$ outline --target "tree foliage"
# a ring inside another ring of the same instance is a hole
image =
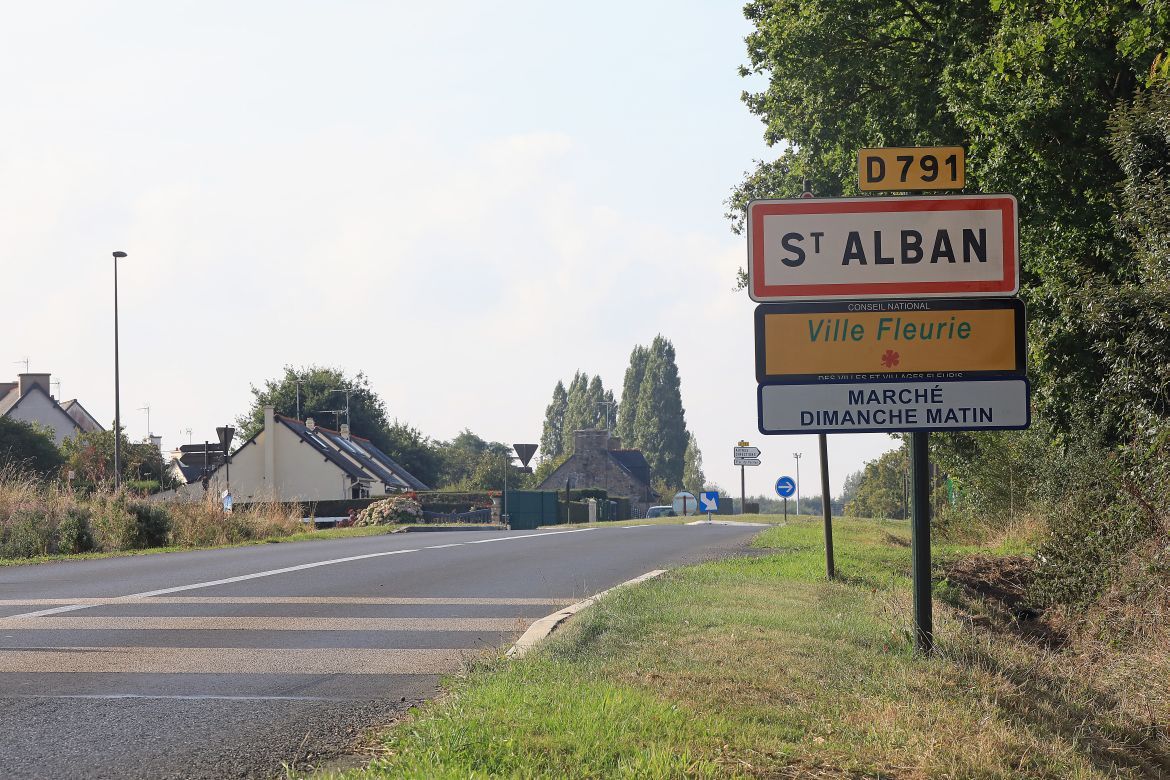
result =
[[[696,438],[693,433],[688,431],[687,436],[687,444],[684,456],[683,474],[681,486],[692,491],[702,491],[706,484],[706,477],[703,470],[702,455]]]
[[[546,408],[540,443],[540,458],[541,462],[560,459],[565,453],[564,444],[565,417],[567,406],[567,393],[563,382],[558,380],[553,392],[552,400]]]
[[[629,363],[624,375],[620,408],[618,412],[616,432],[626,446],[633,446],[635,435],[635,421],[637,416],[639,392],[649,356],[648,348],[636,344],[630,354]]]
[[[112,486],[114,479],[114,431],[82,432],[64,440],[61,450],[65,460],[64,469],[74,473],[73,487],[83,489],[92,489]],[[161,450],[149,442],[129,442],[123,431],[120,442],[121,479],[123,483],[153,483],[159,488],[173,487]]]
[[[670,341],[659,335],[651,344],[644,374],[639,390],[634,428],[634,444],[645,456],[654,474],[660,477],[672,488],[683,484],[684,461],[688,440],[684,409],[682,405],[680,377],[675,359],[675,349]]]
[[[956,144],[968,149],[967,181],[970,191],[1009,192],[1020,198],[1024,294],[1031,315],[1031,350],[1038,400],[1058,433],[1086,425],[1104,428],[1110,441],[1126,438],[1125,415],[1101,414],[1097,390],[1111,386],[1118,369],[1116,323],[1139,307],[1143,314],[1135,320],[1153,350],[1165,301],[1124,294],[1123,287],[1134,275],[1137,255],[1116,224],[1117,193],[1130,179],[1109,131],[1142,124],[1126,113],[1141,105],[1143,89],[1163,89],[1167,79],[1167,3],[1007,0],[971,3],[935,0],[757,0],[744,8],[755,29],[748,37],[748,63],[741,72],[765,76],[766,88],[743,96],[748,108],[763,120],[768,144],[787,145],[777,160],[761,163],[731,195],[729,214],[736,230],[742,229],[743,207],[751,197],[795,197],[807,178],[818,196],[856,194],[856,150],[868,146]],[[1123,370],[1118,381],[1142,382]]]
[[[854,496],[845,506],[845,514],[860,517],[906,519],[909,513],[909,451],[906,441],[902,447],[888,452],[865,465]]]
[[[63,455],[56,445],[51,433],[28,423],[0,416],[0,471],[13,471],[30,472],[40,478],[45,479],[56,477],[64,462]]]

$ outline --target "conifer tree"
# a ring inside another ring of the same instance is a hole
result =
[[[654,474],[673,487],[682,485],[684,460],[688,436],[685,421],[685,412],[681,400],[680,382],[674,348],[670,341],[658,334],[651,345],[638,397],[638,406],[634,426],[634,441],[638,449],[642,450]]]
[[[648,348],[636,344],[631,353],[629,363],[624,376],[620,409],[618,410],[616,432],[623,442],[624,447],[635,447],[635,423],[637,415],[639,393],[649,354]]]
[[[589,375],[577,371],[568,388],[562,440],[562,451],[566,454],[571,454],[573,450],[573,435],[575,431],[593,427],[595,417],[589,403]]]
[[[687,432],[687,444],[684,457],[683,478],[682,486],[686,489],[695,492],[703,490],[706,482],[702,461],[702,455],[698,445],[697,440],[693,433]]]
[[[565,387],[562,381],[558,380],[553,392],[552,400],[546,409],[540,444],[541,460],[560,458],[564,453],[564,426],[567,402],[567,395]]]

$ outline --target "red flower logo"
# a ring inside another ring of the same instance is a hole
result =
[[[900,354],[892,349],[886,351],[883,355],[881,359],[882,364],[887,368],[892,368],[898,365],[900,361]]]

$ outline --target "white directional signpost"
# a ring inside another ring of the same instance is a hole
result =
[[[700,511],[706,513],[708,522],[711,522],[711,514],[719,512],[719,495],[718,491],[706,491],[701,493],[699,497],[700,505]]]
[[[913,486],[912,541],[915,639],[918,651],[931,653],[933,642],[930,584],[928,431],[1023,429],[1030,424],[1030,390],[1025,374],[1025,311],[1017,296],[1020,276],[1017,201],[1008,194],[906,195],[817,199],[806,192],[800,199],[751,201],[747,215],[749,294],[759,305],[755,317],[759,429],[765,435],[815,433],[820,436],[827,572],[834,577],[826,433],[910,432]],[[883,192],[957,189],[964,186],[965,153],[956,147],[865,149],[859,153],[860,188]],[[756,457],[736,450],[735,459]]]
[[[746,493],[745,482],[745,467],[761,465],[759,448],[751,446],[748,441],[740,441],[737,446],[733,448],[733,465],[741,467],[741,492],[740,515],[745,512]]]

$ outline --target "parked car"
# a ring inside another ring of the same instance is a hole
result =
[[[653,506],[648,509],[646,515],[646,519],[662,517],[674,517],[676,514],[672,506],[668,505],[664,505],[660,506]]]

